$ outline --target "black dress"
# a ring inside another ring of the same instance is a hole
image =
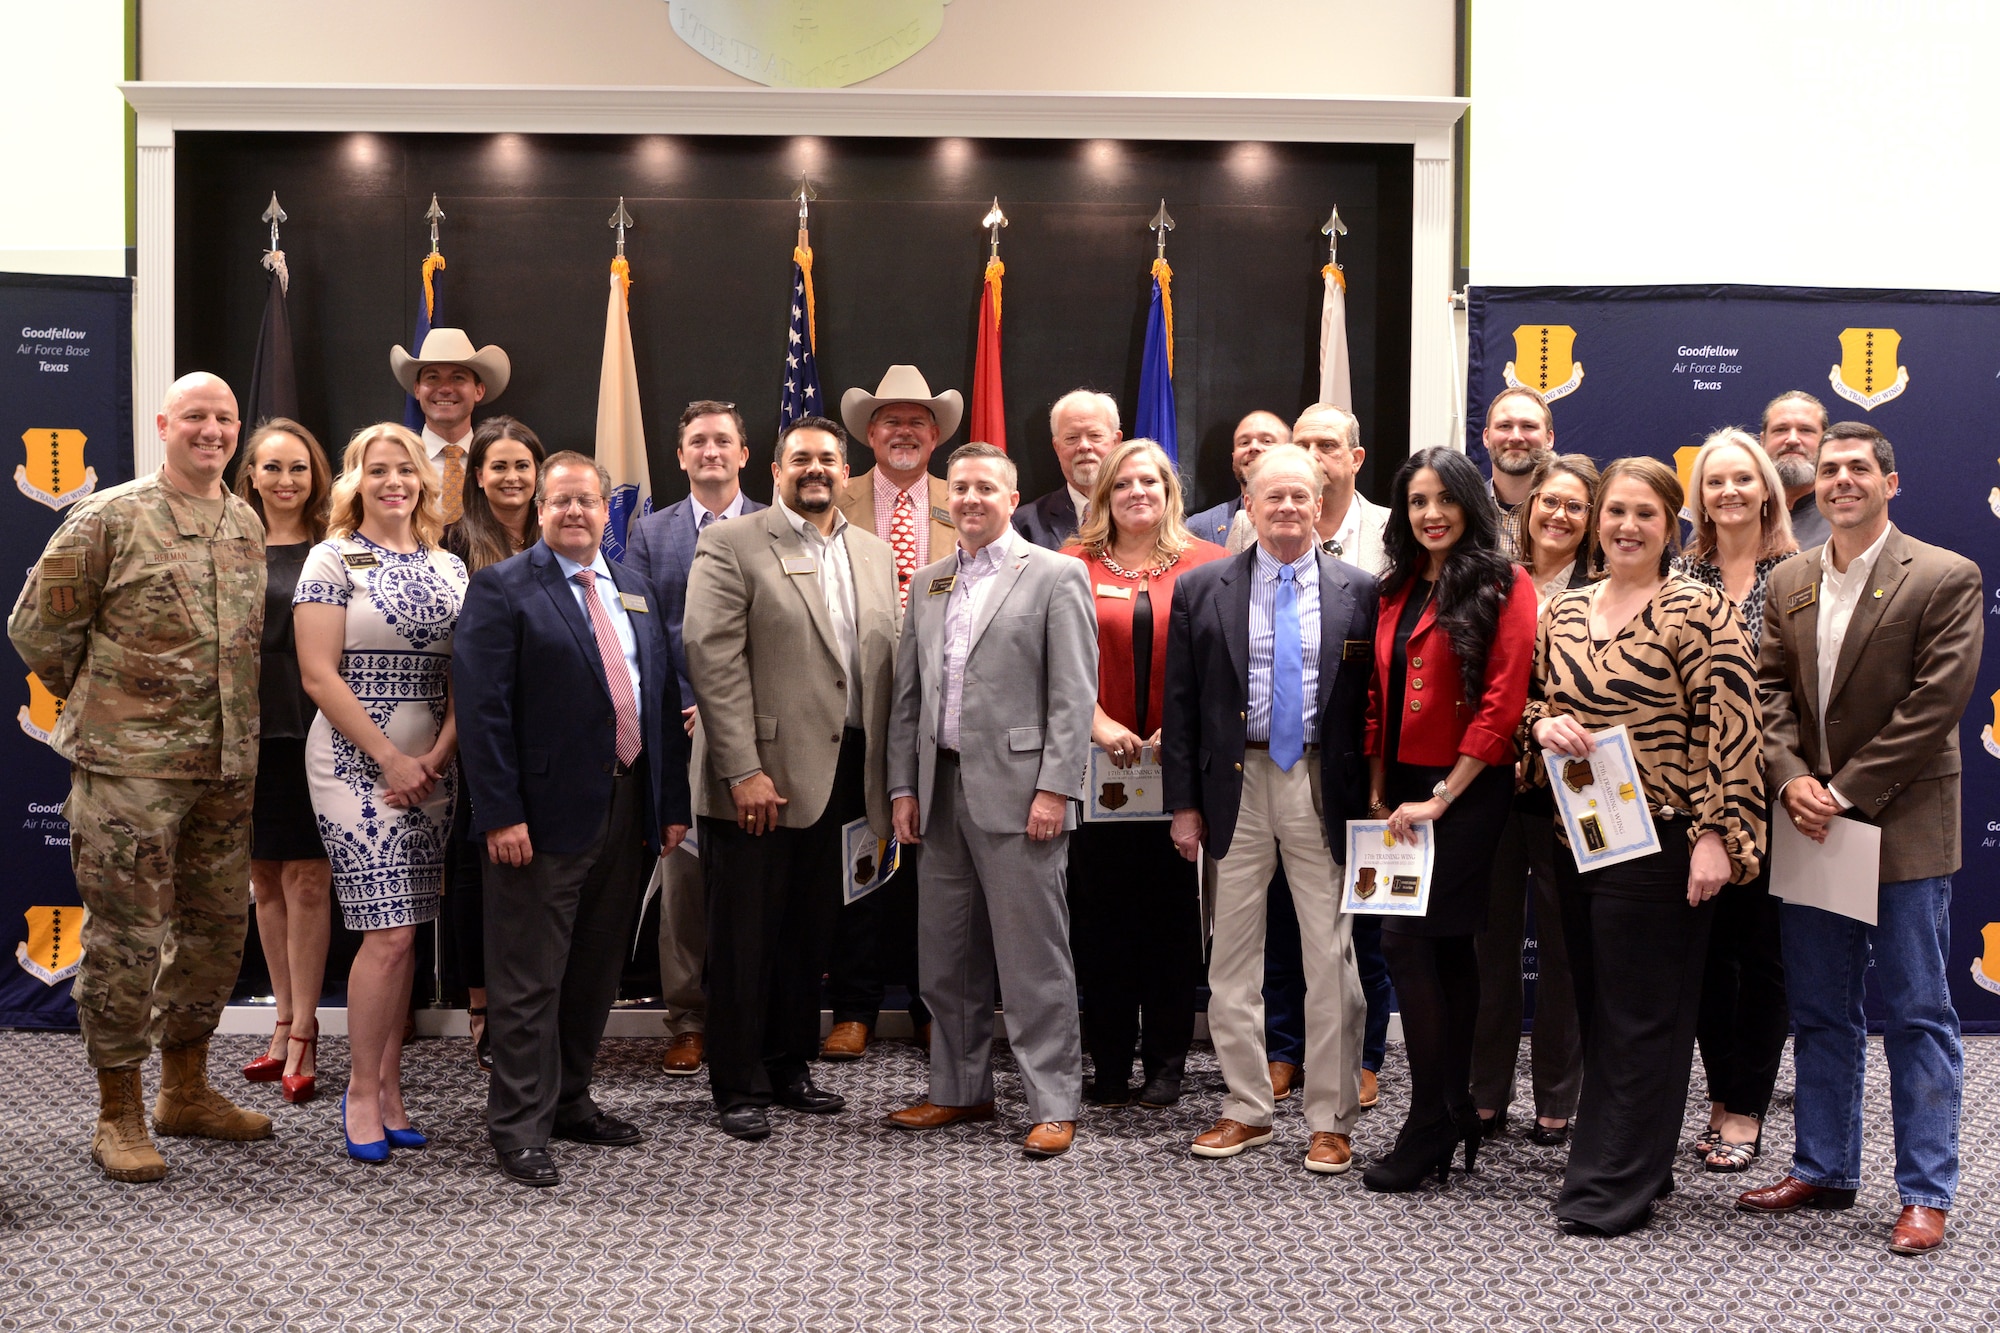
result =
[[[1489,765],[1451,804],[1434,827],[1435,850],[1432,888],[1424,917],[1384,917],[1384,933],[1423,936],[1471,936],[1484,928],[1489,903],[1492,856],[1500,840],[1513,799],[1512,765]],[[1403,763],[1395,758],[1400,742],[1401,706],[1385,707],[1386,800],[1389,806],[1430,801],[1435,785],[1446,778],[1452,768]],[[1434,592],[1424,591],[1406,597],[1394,634],[1386,700],[1401,701],[1406,687],[1408,642]]]
[[[259,763],[252,816],[252,857],[261,860],[314,860],[326,857],[307,785],[305,752],[306,739],[317,710],[303,689],[295,645],[293,618],[293,599],[311,542],[266,546],[267,590],[261,649],[260,698],[261,723]]]

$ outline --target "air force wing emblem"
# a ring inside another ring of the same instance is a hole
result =
[[[1983,954],[1972,962],[1972,976],[1975,983],[1987,991],[2000,995],[2000,922],[1989,922],[1983,926],[1981,933]]]
[[[65,701],[51,693],[36,675],[30,673],[26,677],[30,701],[19,709],[18,720],[21,730],[29,736],[45,744],[49,743]]]
[[[1570,325],[1530,325],[1517,326],[1513,334],[1517,356],[1503,368],[1503,378],[1508,388],[1531,388],[1550,403],[1575,391],[1584,379],[1584,368],[1572,357],[1576,333]]]
[[[27,937],[17,946],[16,957],[21,968],[48,986],[53,986],[73,976],[78,971],[81,953],[80,933],[86,910],[80,906],[34,906],[26,909]]]
[[[26,496],[58,511],[93,491],[97,481],[94,470],[84,465],[85,434],[79,430],[55,428],[30,428],[21,436],[26,452],[26,462],[15,470],[17,488]]]
[[[1891,328],[1846,328],[1838,335],[1843,358],[1830,371],[1830,384],[1835,394],[1870,411],[1901,395],[1909,382],[1908,370],[1897,363],[1900,333]]]

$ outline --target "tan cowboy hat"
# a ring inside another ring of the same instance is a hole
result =
[[[882,405],[906,401],[927,407],[934,416],[940,441],[947,439],[956,431],[963,417],[963,400],[958,390],[947,390],[933,396],[923,375],[913,365],[891,365],[873,395],[861,388],[851,388],[843,394],[841,402],[842,421],[857,441],[865,441],[872,416]]]
[[[407,393],[412,393],[422,370],[428,365],[462,365],[473,372],[485,388],[484,403],[489,404],[505,389],[512,369],[507,355],[498,345],[488,345],[475,351],[472,342],[462,329],[439,326],[429,331],[417,355],[413,357],[399,345],[392,348],[390,358],[391,371]]]

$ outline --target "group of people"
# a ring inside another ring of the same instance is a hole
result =
[[[1682,480],[1657,460],[1558,454],[1548,403],[1510,388],[1487,409],[1491,481],[1462,452],[1422,448],[1396,469],[1385,509],[1359,495],[1360,422],[1337,405],[1245,416],[1232,441],[1238,497],[1190,517],[1172,457],[1152,440],[1125,440],[1110,397],[1077,389],[1049,414],[1062,488],[1022,506],[1014,461],[979,441],[930,466],[963,406],[907,365],[778,434],[769,509],[742,492],[750,445],[732,403],[690,402],[676,441],[690,496],[632,523],[621,562],[604,556],[608,477],[509,417],[470,418],[506,386],[505,354],[444,328],[391,365],[426,413],[422,434],[385,422],[355,434],[336,471],[297,421],[260,423],[226,492],[239,426],[228,386],[202,373],[176,381],[160,411],[161,471],[75,505],[25,585],[8,628],[25,661],[66,704],[53,744],[73,763],[72,859],[89,914],[76,998],[102,1101],[92,1156],[114,1180],[157,1180],[167,1168],[146,1130],[139,1071],[156,1044],[165,1064],[154,1129],[246,1140],[272,1128],[207,1082],[206,1045],[235,975],[252,888],[279,1005],[273,1045],[243,1073],[312,1097],[329,890],[364,943],[350,975],[346,1151],[370,1163],[422,1144],[399,1075],[416,927],[443,914],[470,997],[498,1168],[523,1185],[558,1183],[551,1141],[624,1146],[642,1134],[591,1099],[591,1069],[647,882],[659,862],[668,1074],[707,1072],[721,1130],[750,1141],[773,1133],[773,1111],[840,1112],[813,1065],[864,1053],[890,984],[908,986],[929,1086],[887,1121],[911,1132],[994,1118],[995,999],[1025,1094],[1029,1157],[1068,1151],[1082,1107],[1179,1101],[1207,946],[1208,1026],[1228,1095],[1191,1153],[1220,1160],[1273,1141],[1276,1100],[1303,1100],[1309,1172],[1348,1172],[1357,1117],[1376,1102],[1391,987],[1403,1020],[1410,1096],[1394,1146],[1361,1172],[1370,1190],[1411,1191],[1505,1129],[1513,1097],[1528,903],[1539,939],[1530,1138],[1570,1147],[1555,1217],[1573,1235],[1629,1232],[1671,1188],[1696,1041],[1708,1072],[1709,1124],[1689,1148],[1711,1172],[1754,1165],[1786,1035],[1796,1024],[1797,1138],[1789,1175],[1740,1199],[1747,1211],[1849,1207],[1860,1180],[1863,968],[1872,954],[1888,1010],[1903,1254],[1937,1247],[1956,1184],[1961,1048],[1942,973],[1950,876],[1958,867],[1956,726],[1973,689],[1982,632],[1978,568],[1889,524],[1897,479],[1890,441],[1794,391],[1767,407],[1760,433],[1716,431]],[[1661,851],[1587,873],[1568,852],[1541,755],[1588,756],[1601,730],[1628,730]],[[1770,896],[1771,817],[1822,841],[1833,818],[1865,818],[1883,833],[1877,925]],[[1384,919],[1341,910],[1347,821],[1361,818],[1436,847],[1426,913]],[[1081,821],[1091,748],[1113,767],[1160,764],[1163,820]],[[821,983],[834,995],[834,1030],[820,1039]]]

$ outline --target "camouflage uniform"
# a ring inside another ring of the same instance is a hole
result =
[[[157,474],[88,497],[70,511],[27,580],[7,626],[23,662],[65,703],[50,743],[72,763],[72,790],[64,811],[71,827],[71,860],[87,915],[75,995],[89,1060],[98,1069],[137,1068],[155,1043],[170,1050],[203,1042],[214,1028],[238,973],[247,923],[250,811],[258,748],[258,672],[265,589],[264,531],[253,509],[232,494],[224,498],[219,521]]]

